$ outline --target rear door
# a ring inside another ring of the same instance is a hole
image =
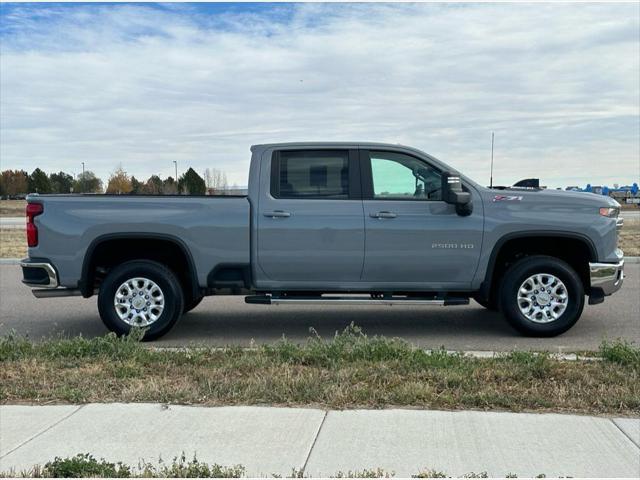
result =
[[[341,149],[285,149],[273,151],[268,171],[270,176],[269,191],[260,195],[258,218],[257,241],[258,266],[269,280],[298,287],[326,286],[333,283],[355,282],[360,279],[364,257],[364,224],[359,175],[359,162],[357,150]]]
[[[381,282],[387,284],[428,289],[467,288],[471,282],[478,264],[482,238],[483,218],[481,201],[476,197],[474,212],[468,216],[458,216],[455,207],[442,201],[441,172],[424,159],[400,152],[361,150],[361,161],[363,188],[363,202],[365,217],[365,260],[362,278],[363,282]]]

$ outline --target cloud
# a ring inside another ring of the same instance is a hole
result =
[[[487,182],[491,131],[496,131],[496,180],[503,185],[531,175],[551,185],[638,181],[640,174],[640,13],[636,5],[532,4],[413,4],[141,5],[2,5],[0,73],[0,160],[3,168],[79,171],[82,160],[103,179],[120,163],[133,175],[143,179],[154,173],[171,175],[175,159],[181,167],[225,169],[232,183],[246,184],[251,143],[305,140],[368,140],[408,144],[425,150],[483,183]]]

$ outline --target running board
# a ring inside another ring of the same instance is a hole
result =
[[[348,305],[384,305],[388,306],[397,305],[437,305],[441,306],[460,305],[469,305],[469,299],[460,297],[434,298],[406,297],[382,297],[376,298],[360,296],[316,296],[312,297],[296,296],[255,295],[245,297],[245,302],[249,304],[275,305],[288,304],[323,305],[331,304]]]
[[[82,296],[82,291],[78,289],[58,288],[52,289],[33,289],[32,291],[33,295],[37,298],[53,298],[75,296]]]

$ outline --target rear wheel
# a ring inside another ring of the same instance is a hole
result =
[[[107,328],[119,335],[127,335],[135,326],[146,329],[144,340],[152,340],[158,338],[168,332],[182,314],[184,302],[182,288],[173,272],[160,263],[149,261],[130,261],[113,268],[107,275],[101,285],[98,300],[99,313]]]
[[[581,279],[572,267],[562,260],[547,256],[533,256],[519,260],[508,269],[503,278],[499,296],[501,309],[509,323],[518,331],[529,336],[549,337],[558,335],[567,331],[578,321],[584,306],[584,289]]]

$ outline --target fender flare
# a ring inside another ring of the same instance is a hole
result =
[[[569,231],[547,230],[530,230],[504,234],[494,245],[489,260],[485,274],[484,280],[480,286],[479,293],[482,298],[488,298],[489,296],[498,255],[505,244],[511,240],[530,237],[568,238],[580,241],[588,247],[591,261],[597,261],[597,251],[593,242],[589,237],[583,234]]]
[[[192,285],[192,292],[195,296],[199,295],[199,285],[195,263],[189,249],[183,240],[175,236],[168,234],[164,234],[140,232],[122,232],[118,233],[108,234],[101,235],[92,240],[84,255],[81,276],[78,286],[82,293],[83,297],[88,298],[93,294],[93,290],[89,284],[88,280],[89,276],[89,271],[94,253],[97,247],[106,242],[113,240],[140,239],[149,239],[167,241],[172,243],[178,247],[182,252],[187,260],[188,266],[188,276],[190,277]]]

